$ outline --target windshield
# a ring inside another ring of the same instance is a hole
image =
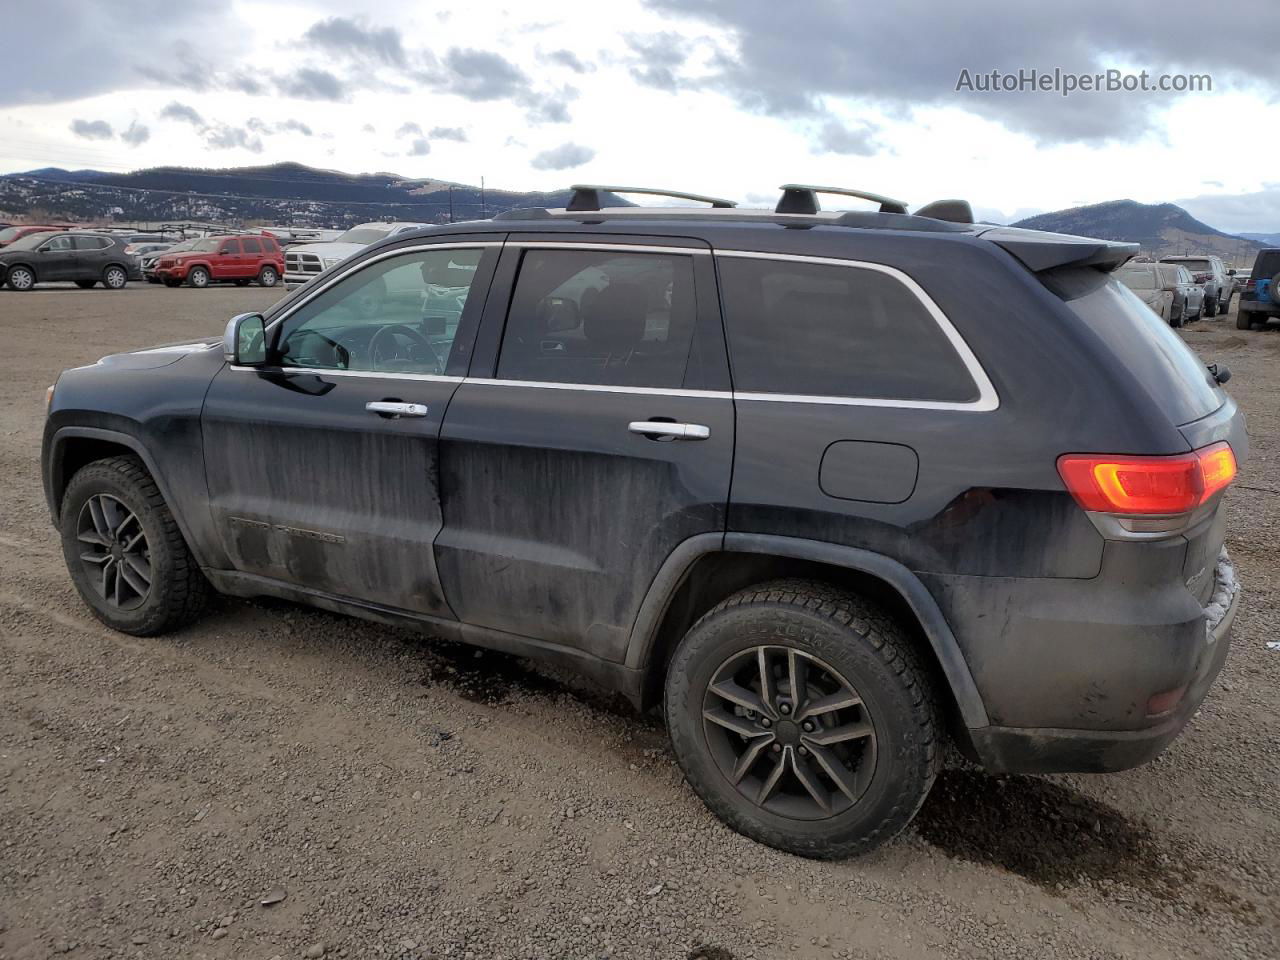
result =
[[[348,243],[355,243],[365,245],[370,244],[387,236],[390,231],[390,227],[375,227],[363,226],[350,229],[337,237],[335,242]]]
[[[29,234],[14,241],[6,246],[4,250],[31,250],[37,248],[51,237],[55,235],[54,231]]]
[[[1199,419],[1218,409],[1222,402],[1222,393],[1210,377],[1204,364],[1169,325],[1134,293],[1109,275],[1095,270],[1077,269],[1046,276],[1044,281],[1105,344],[1131,375],[1170,416],[1175,424],[1180,425]]]
[[[1155,289],[1156,286],[1152,272],[1148,269],[1143,268],[1139,269],[1123,269],[1117,272],[1117,279],[1132,289],[1146,290]]]
[[[11,227],[0,230],[0,244],[6,244],[11,242],[18,236],[20,228],[14,227]]]

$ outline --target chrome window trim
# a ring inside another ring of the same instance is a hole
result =
[[[716,249],[715,256],[809,263],[870,270],[890,276],[900,282],[920,301],[957,353],[978,390],[978,399],[964,402],[877,398],[843,397],[823,395],[812,396],[784,393],[764,393],[735,390],[735,398],[747,400],[767,400],[841,405],[977,412],[990,412],[999,408],[999,396],[981,364],[966,342],[926,291],[911,277],[899,269],[883,264],[857,260],[804,255]]]
[[[507,242],[506,247],[525,249],[559,249],[582,250],[603,250],[642,253],[674,253],[688,255],[710,255],[713,251],[707,247],[665,246],[608,242],[604,243],[559,241],[522,240]]]
[[[374,264],[393,257],[425,251],[449,249],[472,249],[504,246],[502,241],[478,241],[474,242],[440,243],[426,243],[394,248],[363,261],[355,268],[343,271],[327,279],[292,305],[284,312],[270,321],[265,330],[269,333],[308,303],[341,281]],[[316,274],[314,278],[319,278],[323,274]]]
[[[267,371],[284,375],[309,374],[320,376],[387,379],[415,381],[461,383],[466,378],[455,376],[339,369],[283,366],[260,367],[231,364],[229,369],[241,372],[263,372]]]
[[[570,383],[549,381],[532,381],[476,377],[467,377],[463,382],[469,385],[489,385],[505,387],[523,387],[539,389],[572,390],[605,393],[615,393],[659,396],[722,399],[733,399],[733,393],[726,391],[715,391],[679,388],[666,388],[618,385]]]

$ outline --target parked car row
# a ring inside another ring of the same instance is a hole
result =
[[[1220,258],[1211,255],[1199,256],[1167,256],[1158,261],[1133,259],[1116,272],[1117,278],[1132,290],[1155,312],[1173,327],[1181,327],[1183,323],[1227,312],[1239,285],[1235,270],[1226,267]]]

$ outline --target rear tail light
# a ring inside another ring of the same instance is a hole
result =
[[[1114,517],[1123,531],[1142,534],[1172,533],[1185,528],[1192,515],[1231,483],[1238,470],[1232,449],[1225,441],[1185,454],[1170,456],[1106,456],[1067,454],[1058,459],[1058,471],[1068,491],[1086,512]]]
[[[1244,288],[1248,290],[1252,290],[1256,289],[1256,281],[1252,278],[1245,281]]]

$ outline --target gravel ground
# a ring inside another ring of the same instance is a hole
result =
[[[148,641],[108,632],[88,615],[72,591],[41,497],[38,464],[44,388],[60,370],[110,352],[219,332],[227,316],[268,305],[280,292],[257,289],[170,290],[135,284],[122,293],[54,289],[0,294],[0,505],[0,720],[0,958],[97,957],[701,958],[1280,957],[1280,722],[1276,710],[1280,660],[1263,642],[1280,636],[1280,330],[1236,332],[1233,316],[1194,324],[1184,335],[1198,352],[1233,368],[1230,389],[1248,412],[1254,454],[1229,497],[1230,547],[1247,590],[1226,671],[1188,730],[1155,764],[1107,777],[993,778],[960,767],[945,771],[914,828],[886,849],[859,861],[814,864],[755,845],[718,824],[684,784],[657,718],[639,715],[578,679],[535,670],[527,663],[287,604],[223,600],[205,620],[176,636]]]

